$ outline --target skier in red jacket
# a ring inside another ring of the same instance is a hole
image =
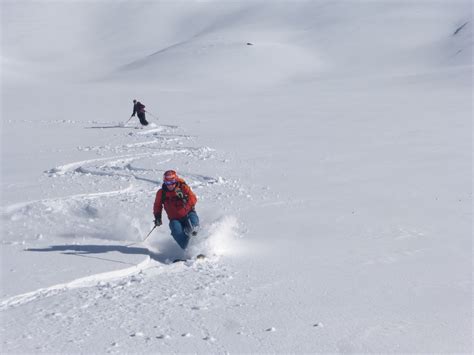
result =
[[[183,179],[179,178],[174,170],[169,170],[164,173],[162,188],[157,191],[153,210],[155,220],[155,226],[160,226],[162,223],[162,213],[163,207],[166,212],[169,219],[169,226],[173,237],[182,249],[186,249],[189,242],[190,237],[197,235],[199,224],[199,219],[195,210],[195,206],[197,202],[197,198],[191,189]]]

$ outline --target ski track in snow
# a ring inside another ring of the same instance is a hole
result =
[[[61,201],[70,200],[83,200],[114,196],[119,195],[127,194],[129,192],[133,191],[133,186],[131,185],[125,188],[117,190],[102,192],[93,193],[75,194],[62,197],[45,199],[29,201],[13,204],[2,209],[2,215],[7,216],[36,204],[40,204],[44,205],[49,206]]]
[[[43,339],[34,351],[50,353],[61,348],[65,338],[68,339],[68,352],[90,352],[82,346],[94,343],[94,352],[116,352],[121,350],[123,346],[139,347],[146,343],[153,347],[155,352],[173,352],[180,340],[191,339],[199,340],[209,353],[226,353],[226,348],[220,341],[217,329],[205,320],[209,312],[225,309],[234,311],[249,306],[235,298],[240,290],[232,285],[235,272],[213,260],[188,262],[165,265],[147,259],[138,265],[116,273],[105,273],[75,280],[7,299],[0,303],[2,311],[11,310],[23,305],[26,312],[33,311],[23,327],[23,337],[27,339]],[[245,331],[246,337],[254,337],[251,331],[237,321],[225,326]],[[112,332],[104,338],[96,339],[96,330],[112,326]],[[47,331],[51,323],[58,324],[61,328],[60,337]],[[19,320],[8,317],[4,323],[6,327]],[[8,347],[13,353],[19,343],[8,343]],[[55,301],[44,301],[50,296],[55,296]],[[134,313],[137,317],[123,317]],[[144,315],[153,314],[151,318]]]
[[[99,155],[112,151],[120,153],[117,155],[76,161],[57,166],[44,172],[48,178],[57,179],[66,186],[76,184],[78,180],[84,182],[82,177],[95,177],[101,179],[120,179],[128,181],[128,187],[108,191],[81,193],[17,203],[2,208],[2,218],[11,224],[34,215],[43,218],[59,210],[67,220],[75,217],[70,214],[77,210],[89,218],[95,218],[98,210],[87,202],[91,200],[107,201],[118,197],[126,201],[133,196],[142,196],[146,190],[153,194],[161,183],[156,177],[161,177],[162,169],[149,169],[136,166],[141,162],[158,157],[166,158],[157,165],[167,164],[180,156],[196,161],[214,158],[215,151],[208,147],[182,147],[182,140],[189,140],[190,136],[169,132],[176,130],[177,126],[165,126],[140,132],[125,134],[130,139],[137,139],[141,141],[113,147],[105,146],[77,147],[81,151],[92,151]],[[179,268],[185,271],[179,264],[169,265],[147,255],[146,259],[134,266],[123,269],[86,276],[67,282],[10,297],[0,301],[0,312],[49,297],[59,295],[70,290],[93,287],[119,282],[142,274],[147,270],[153,269],[160,270],[158,274]],[[180,171],[180,175],[187,181],[190,186],[199,188],[225,185],[229,182],[225,178],[208,176],[189,171]],[[213,230],[220,229],[219,233],[230,234],[222,229],[235,228],[236,221],[224,221],[213,224]],[[218,251],[219,246],[212,246],[213,239],[203,236],[204,243]],[[242,188],[230,183],[231,190],[242,192]],[[198,261],[187,261],[185,266],[192,266]],[[209,334],[205,339],[212,342],[212,338]],[[164,138],[159,134],[169,134]],[[152,173],[150,179],[145,176]],[[149,186],[145,189],[140,184]],[[96,184],[91,185],[97,190]],[[53,219],[50,223],[57,224]],[[156,139],[150,140],[150,135]],[[220,198],[221,192],[216,195]],[[205,262],[210,262],[209,257]]]
[[[186,150],[169,150],[164,152],[154,153],[146,153],[130,155],[116,156],[105,158],[92,159],[81,161],[71,163],[56,167],[47,171],[50,176],[59,175],[64,175],[69,172],[74,171],[80,172],[79,168],[80,169],[84,166],[93,165],[93,163],[102,162],[107,162],[107,164],[100,166],[110,166],[108,167],[123,165],[130,162],[146,157],[154,157],[162,155],[170,155],[182,153],[186,152]]]
[[[110,282],[119,279],[125,278],[141,272],[146,269],[157,266],[149,256],[144,261],[134,266],[119,270],[92,275],[74,280],[69,282],[60,284],[30,292],[14,296],[6,299],[0,302],[0,311],[2,311],[12,307],[18,306],[42,298],[52,296],[71,289],[90,287],[95,286],[101,283]]]
[[[131,164],[152,160],[158,157],[169,157],[158,163],[158,165],[167,164],[179,155],[183,155],[188,159],[205,160],[211,158],[214,150],[208,147],[180,147],[179,143],[184,139],[189,139],[190,136],[170,133],[178,128],[177,126],[163,126],[136,133],[128,133],[126,137],[133,138],[151,135],[157,136],[154,140],[147,140],[115,147],[106,146],[88,147],[80,147],[80,150],[95,151],[98,155],[110,150],[128,154],[82,160],[60,165],[45,171],[46,176],[54,178],[70,176],[74,180],[82,175],[107,178],[124,179],[129,183],[129,187],[105,192],[96,192],[67,195],[62,197],[45,199],[16,203],[2,208],[1,212],[4,218],[11,218],[13,214],[36,205],[49,206],[60,201],[84,199],[85,200],[122,195],[142,194],[144,189],[137,186],[136,182],[145,182],[148,186],[151,182],[153,191],[161,184],[161,180],[156,180],[157,177],[161,177],[162,169],[149,169],[137,167]],[[190,174],[181,174],[191,187],[224,183],[222,178],[189,173]],[[170,140],[162,141],[161,132],[166,134],[175,136],[177,147],[170,146]],[[147,178],[146,174],[152,174],[153,178]],[[143,149],[148,149],[144,153]]]
[[[165,272],[170,272],[183,271],[187,267],[192,267],[195,265],[205,263],[212,263],[214,259],[210,258],[206,260],[190,260],[178,263],[172,263],[168,265],[154,259],[154,253],[150,251],[150,256],[147,256],[142,262],[127,268],[95,274],[89,276],[83,277],[64,283],[59,284],[18,295],[13,296],[0,301],[0,311],[4,311],[8,309],[20,306],[31,302],[60,294],[69,290],[93,287],[113,287],[114,284],[121,284],[123,280],[141,274],[150,269],[154,269],[153,275],[155,276]]]

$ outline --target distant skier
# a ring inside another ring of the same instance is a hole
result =
[[[131,117],[134,117],[136,113],[137,115],[137,116],[143,126],[147,126],[149,124],[145,116],[145,105],[144,105],[135,99],[134,98],[133,103],[134,103],[133,110]]]
[[[186,249],[188,245],[191,236],[197,235],[199,224],[199,219],[195,210],[195,206],[197,202],[197,198],[191,189],[181,177],[180,179],[174,170],[169,170],[164,173],[162,188],[157,191],[153,209],[155,220],[155,226],[160,226],[162,223],[162,213],[163,207],[166,212],[169,219],[169,226],[173,237],[182,249]]]

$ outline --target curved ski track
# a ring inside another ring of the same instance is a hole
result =
[[[143,194],[143,190],[135,186],[137,182],[153,183],[153,192],[161,182],[143,177],[148,173],[152,174],[154,178],[161,176],[162,170],[142,168],[131,166],[141,160],[159,157],[171,157],[157,164],[167,163],[176,156],[183,155],[188,159],[203,160],[212,159],[214,150],[208,147],[183,147],[181,141],[190,139],[190,136],[172,133],[178,126],[161,126],[161,127],[135,133],[127,133],[128,137],[140,141],[115,147],[106,146],[81,148],[79,150],[95,151],[99,155],[104,154],[108,151],[117,151],[124,154],[76,161],[61,165],[45,171],[46,176],[55,178],[60,177],[62,182],[72,186],[80,176],[95,176],[103,179],[119,177],[128,181],[128,187],[109,191],[74,194],[56,198],[49,198],[18,203],[3,208],[2,217],[8,222],[14,223],[16,214],[25,214],[33,208],[40,210],[46,207],[54,207],[56,203],[62,202],[109,198],[117,196]],[[137,265],[123,269],[91,275],[48,287],[10,297],[0,301],[0,311],[65,292],[74,289],[91,287],[137,275],[150,268],[163,268],[160,273],[165,270],[169,270],[170,266],[165,265],[149,256]],[[222,178],[182,172],[182,176],[186,179],[191,186],[209,186],[215,184],[226,184]],[[163,140],[162,133],[167,134]],[[154,137],[154,140],[150,140],[150,135]],[[146,137],[146,141],[141,140]],[[172,142],[176,146],[171,146]]]
[[[0,304],[0,311],[2,311],[12,307],[19,306],[35,300],[52,296],[71,289],[90,287],[95,286],[101,283],[110,282],[119,279],[128,277],[161,264],[155,261],[149,256],[147,258],[137,265],[119,270],[96,274],[81,278],[65,283],[59,284],[45,288],[38,289],[38,290],[14,296],[1,301]]]

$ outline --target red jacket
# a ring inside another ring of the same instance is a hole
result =
[[[174,190],[170,191],[164,186],[157,191],[153,211],[155,217],[160,216],[161,218],[163,207],[164,207],[169,219],[180,219],[184,217],[192,210],[193,210],[197,202],[197,198],[189,186],[185,183],[183,179],[179,179],[177,184]]]

